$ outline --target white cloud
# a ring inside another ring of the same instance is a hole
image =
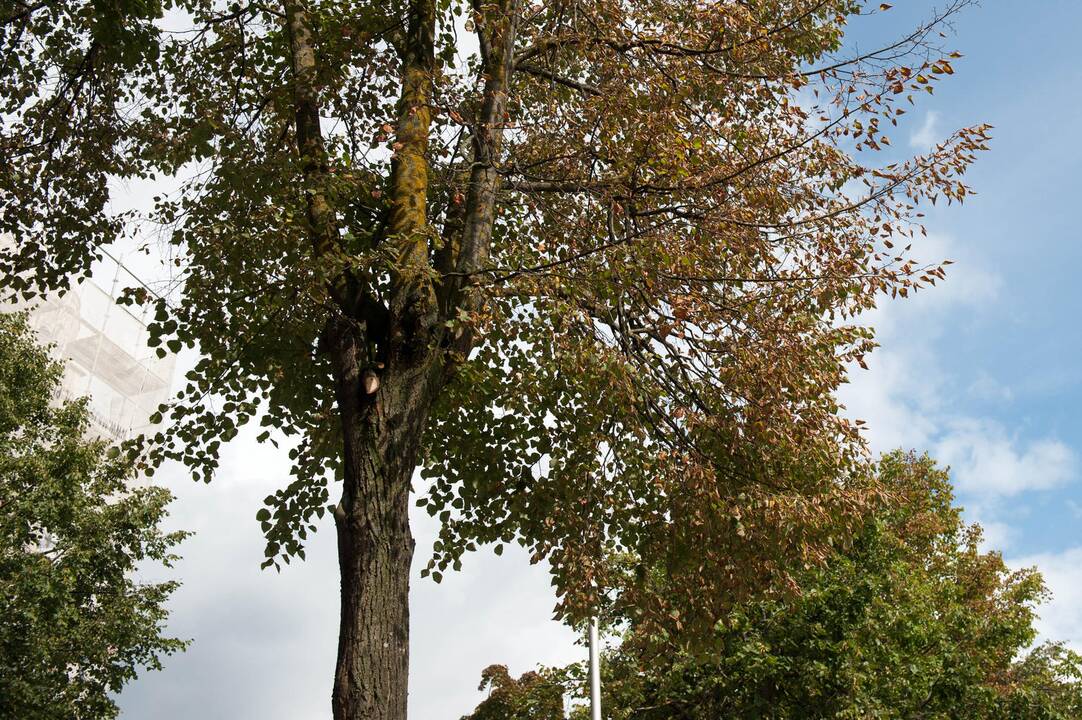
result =
[[[938,371],[927,359],[927,372],[921,373],[914,365],[919,349],[915,348],[904,352],[880,348],[866,359],[869,369],[865,372],[856,367],[851,371],[850,382],[841,389],[840,396],[850,416],[868,422],[866,436],[873,451],[879,453],[898,448],[926,448],[938,427],[928,410],[939,402],[933,390],[939,383],[931,376]],[[917,382],[922,373],[928,382]]]
[[[1075,547],[1056,553],[1038,554],[1009,560],[1009,564],[1014,568],[1036,567],[1042,574],[1052,594],[1052,600],[1040,608],[1036,627],[1042,640],[1064,641],[1077,651],[1082,651],[1082,547]]]
[[[952,465],[952,477],[968,510],[966,517],[983,521],[990,542],[1006,544],[1014,531],[998,519],[997,504],[1003,498],[1062,485],[1074,478],[1077,463],[1074,451],[1054,437],[1022,439],[992,418],[959,410],[959,402],[967,395],[992,403],[1006,403],[1014,397],[1011,388],[979,367],[972,367],[972,378],[953,376],[941,367],[941,343],[948,327],[965,326],[993,307],[1001,289],[1001,278],[942,235],[932,234],[915,245],[914,251],[922,263],[953,259],[946,283],[922,290],[909,300],[887,302],[863,319],[875,328],[881,347],[867,359],[870,371],[853,370],[850,384],[844,387],[840,395],[851,416],[867,421],[867,438],[874,453],[900,448],[931,452],[941,463]]]
[[[917,292],[910,300],[888,303],[887,310],[898,316],[931,313],[936,323],[940,323],[948,313],[977,310],[986,307],[997,299],[1002,287],[1002,279],[999,274],[981,264],[980,256],[972,252],[972,248],[958,244],[948,235],[932,232],[913,241],[912,255],[916,265],[933,265],[948,261],[952,263],[946,267],[946,280]],[[934,324],[925,328],[933,333],[937,333],[942,329]]]
[[[986,371],[980,370],[967,389],[969,395],[976,399],[988,402],[1008,403],[1014,398],[1012,389],[1000,383]]]
[[[934,111],[927,111],[922,124],[918,129],[911,134],[909,142],[911,147],[920,151],[926,151],[931,149],[940,139],[938,126],[940,117],[938,112]]]
[[[509,546],[499,558],[486,548],[464,558],[463,571],[445,575],[441,584],[415,577],[411,590],[411,689],[409,713],[412,718],[453,720],[472,710],[483,696],[477,689],[481,670],[492,663],[504,664],[516,675],[540,666],[564,665],[584,659],[585,650],[575,644],[579,637],[569,628],[551,618],[556,599],[547,566],[529,564],[529,554],[517,546]],[[415,571],[424,565],[438,529],[437,521],[418,511],[412,521],[418,540]]]
[[[947,281],[918,291],[907,300],[887,300],[861,318],[861,322],[874,327],[881,347],[866,359],[870,370],[852,369],[849,384],[843,387],[840,396],[850,416],[868,421],[867,437],[874,452],[883,452],[897,448],[931,450],[952,418],[951,399],[957,381],[946,375],[939,362],[938,343],[945,331],[946,321],[962,313],[976,313],[993,304],[1000,291],[1002,279],[960,251],[947,235],[931,234],[915,241],[913,253],[917,264],[933,264],[948,260]],[[1011,392],[1005,386],[997,384],[1001,392]]]
[[[279,486],[285,465],[246,435],[226,448],[223,470],[211,485],[193,482],[177,467],[163,474],[162,480],[178,497],[172,508],[171,525],[196,532],[179,550],[184,557],[174,574],[184,583],[171,600],[170,632],[194,641],[187,651],[166,660],[163,672],[148,673],[128,686],[120,698],[123,718],[204,718],[208,720],[255,717],[304,719],[327,717],[338,613],[336,559],[332,527],[324,527],[310,542],[307,562],[291,565],[280,574],[259,570],[264,542],[254,516],[264,496]]]
[[[1010,547],[1016,535],[1016,530],[1006,523],[992,520],[986,520],[981,517],[980,512],[967,509],[968,520],[979,525],[983,531],[982,537],[979,547],[982,552],[996,551],[1003,552]]]
[[[950,421],[942,439],[935,445],[935,455],[942,462],[951,466],[954,483],[960,491],[982,496],[1012,496],[1027,490],[1044,490],[1061,485],[1073,477],[1076,463],[1073,451],[1060,441],[1048,438],[1022,443],[1008,436],[1001,426],[986,420],[963,418]]]

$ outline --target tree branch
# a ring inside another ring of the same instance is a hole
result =
[[[544,78],[556,83],[579,91],[591,95],[600,95],[601,91],[595,86],[573,80],[560,76],[549,70],[532,64],[523,62],[524,63],[516,63],[515,70],[539,77]]]
[[[428,150],[431,121],[430,100],[435,69],[434,48],[436,8],[434,0],[410,0],[406,37],[401,50],[402,62],[402,86],[397,108],[397,123],[390,186],[390,214],[387,232],[397,246],[394,273],[394,287],[390,301],[390,313],[396,318],[408,314],[419,320],[435,311],[435,304],[426,275],[429,268],[427,201],[429,188]]]
[[[501,147],[509,81],[514,68],[514,49],[522,0],[504,0],[485,24],[491,34],[491,48],[489,60],[484,63],[485,84],[482,109],[473,130],[472,140],[473,150],[469,185],[466,197],[462,233],[455,264],[456,276],[447,278],[445,307],[457,310],[474,311],[481,305],[480,295],[476,290],[464,292],[468,276],[482,267],[489,257],[500,177],[497,161]],[[455,343],[459,349],[467,349],[472,341],[472,333],[463,333]]]

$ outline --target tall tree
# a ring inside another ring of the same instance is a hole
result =
[[[980,550],[980,528],[964,525],[953,500],[947,473],[927,458],[895,453],[883,458],[879,471],[890,498],[871,515],[852,545],[801,579],[802,593],[796,597],[758,596],[737,604],[718,624],[709,641],[688,649],[676,633],[661,635],[646,630],[630,615],[619,618],[625,634],[622,644],[602,658],[605,715],[614,720],[711,720],[718,718],[770,718],[781,720],[841,718],[1009,720],[1068,720],[1082,714],[1082,657],[1060,644],[1048,643],[1033,648],[1035,612],[1047,594],[1040,576],[1032,569],[1010,570],[998,553]],[[483,676],[496,688],[467,720],[480,720],[502,711],[505,717],[527,717],[524,708],[557,707],[552,699],[568,691],[581,698],[587,680],[582,666],[530,673],[515,681],[496,665]],[[571,718],[588,717],[581,703]],[[563,710],[543,716],[563,720]]]
[[[406,513],[416,467],[432,482],[421,502],[444,523],[428,572],[437,580],[479,543],[519,542],[552,564],[563,613],[573,619],[593,610],[609,582],[599,561],[603,547],[627,548],[667,568],[672,595],[641,595],[642,618],[705,628],[744,590],[787,579],[789,563],[814,564],[843,536],[872,491],[853,480],[863,452],[856,427],[840,417],[833,391],[872,344],[869,331],[848,321],[884,295],[903,295],[944,275],[941,266],[919,266],[894,247],[914,232],[924,200],[962,200],[969,191],[959,178],[987,139],[986,126],[964,129],[915,159],[890,156],[887,134],[911,101],[955,70],[936,44],[942,28],[969,1],[953,0],[926,23],[879,51],[847,56],[842,39],[849,18],[890,9],[851,0],[798,0],[523,3],[519,0],[285,0],[281,3],[175,0],[163,8],[141,0],[47,3],[5,0],[0,13],[3,107],[0,231],[14,235],[18,246],[0,258],[15,292],[33,293],[85,271],[103,242],[140,227],[137,216],[109,214],[105,201],[112,176],[166,181],[149,215],[178,271],[173,295],[160,300],[135,287],[124,299],[156,306],[155,343],[197,346],[202,355],[178,401],[163,409],[171,428],[136,449],[149,469],[172,457],[209,480],[222,444],[256,416],[271,434],[295,437],[291,483],[271,494],[257,516],[268,536],[267,565],[303,555],[303,541],[329,507],[335,519],[342,577],[341,628],[333,701],[334,718],[405,718],[408,657],[408,581],[414,546]],[[343,483],[332,505],[330,482]]]
[[[172,563],[171,549],[184,535],[160,530],[171,495],[161,487],[129,485],[134,476],[131,462],[104,442],[85,439],[91,422],[84,399],[55,406],[62,368],[38,346],[22,315],[0,314],[0,719],[100,720],[118,715],[112,696],[143,667],[160,668],[160,657],[183,649],[184,643],[164,635],[165,603],[176,582],[146,583],[133,579],[138,565]]]

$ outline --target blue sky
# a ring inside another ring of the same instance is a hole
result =
[[[1082,383],[1078,318],[1082,313],[1082,293],[1076,278],[1082,263],[1076,195],[1082,160],[1082,69],[1077,61],[1082,2],[988,0],[960,16],[949,44],[965,54],[952,77],[912,115],[912,125],[895,135],[895,147],[915,152],[931,137],[942,137],[959,126],[987,122],[995,125],[991,152],[983,154],[969,176],[978,194],[960,208],[935,208],[928,216],[929,239],[915,250],[923,260],[955,259],[946,283],[905,302],[889,303],[872,315],[883,345],[842,394],[852,413],[868,421],[870,444],[879,451],[898,446],[928,451],[951,463],[968,515],[988,526],[988,542],[1017,565],[1038,564],[1058,598],[1043,610],[1041,630],[1082,648]],[[258,571],[262,545],[254,514],[267,490],[285,480],[287,460],[244,436],[230,448],[218,480],[211,487],[193,484],[176,470],[165,477],[178,496],[174,522],[198,534],[184,546],[179,573],[185,584],[174,601],[173,631],[196,640],[190,650],[133,685],[119,698],[126,718],[327,718],[337,619],[337,586],[332,527],[317,535],[306,564],[277,574]],[[553,602],[545,572],[510,551],[500,558],[481,552],[440,586],[421,580],[414,582],[411,718],[456,718],[474,706],[480,669],[501,661],[520,673],[537,662],[556,663],[582,658],[571,632],[548,619]],[[872,32],[906,29],[932,6],[927,0],[900,1],[869,30],[856,25],[854,38],[869,46]],[[417,517],[418,559],[435,531],[426,517]]]
[[[959,73],[923,106],[936,113],[936,125],[942,134],[960,125],[986,121],[994,125],[992,151],[982,155],[969,177],[979,194],[961,208],[937,209],[929,215],[928,231],[948,239],[961,283],[978,274],[996,286],[993,291],[955,303],[924,332],[934,363],[944,375],[943,402],[956,413],[1000,424],[1017,448],[1053,439],[1077,454],[1082,448],[1082,366],[1078,361],[1082,338],[1076,328],[1082,306],[1077,273],[1082,256],[1078,226],[1077,179],[1082,160],[1078,131],[1082,120],[1082,72],[1074,58],[1077,51],[1076,29],[1082,24],[1082,4],[1056,0],[1022,3],[994,0],[965,13],[957,23],[956,45],[966,56],[956,67]],[[1057,488],[1040,492],[1023,492],[997,516],[1014,530],[1007,547],[1008,554],[1062,551],[1082,542],[1079,526],[1082,489],[1073,474]],[[897,308],[918,326],[922,320],[913,308]],[[985,500],[976,491],[962,494],[971,503]],[[1043,484],[1035,478],[1018,478],[1020,484]],[[942,293],[950,294],[951,275]]]
[[[958,35],[947,42],[966,56],[954,66],[958,73],[922,103],[908,131],[911,151],[919,150],[925,136],[942,137],[957,127],[986,121],[995,126],[990,152],[982,154],[968,178],[978,194],[961,207],[931,209],[926,225],[931,236],[925,259],[956,259],[945,284],[906,303],[889,304],[874,315],[883,345],[865,372],[843,394],[852,409],[871,423],[870,440],[878,450],[900,445],[928,451],[952,465],[960,499],[970,517],[987,526],[989,543],[1017,565],[1038,564],[1044,572],[1057,598],[1044,609],[1041,628],[1054,637],[1082,645],[1082,493],[1079,477],[1082,452],[1082,371],[1078,325],[1082,296],[1076,276],[1082,256],[1078,227],[1077,177],[1082,161],[1078,132],[1082,118],[1082,71],[1078,67],[1076,30],[1082,23],[1082,3],[1053,0],[1023,3],[991,0],[964,13],[955,24]],[[888,15],[902,27],[926,11],[928,2],[898,3]]]

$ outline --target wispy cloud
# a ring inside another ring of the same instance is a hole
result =
[[[1008,403],[1013,400],[1014,394],[1011,388],[1001,383],[985,370],[979,370],[976,376],[967,389],[968,394],[972,397],[979,400],[992,403]]]
[[[926,151],[932,148],[940,139],[938,126],[940,117],[939,113],[935,111],[927,111],[921,126],[910,135],[909,143],[911,147],[920,151]]]
[[[1010,497],[1029,490],[1045,490],[1062,485],[1074,477],[1076,460],[1072,450],[1059,440],[1046,438],[1024,443],[1010,437],[1000,425],[987,420],[962,418],[949,423],[943,438],[935,447],[935,453],[941,461],[951,466],[955,485],[960,491],[984,497]]]
[[[866,319],[875,328],[882,347],[868,358],[869,372],[854,370],[851,383],[840,394],[851,415],[867,421],[869,443],[876,453],[900,447],[931,452],[941,463],[951,465],[953,480],[967,508],[969,520],[980,520],[997,540],[1005,543],[1014,532],[998,518],[997,505],[1002,499],[1060,486],[1075,478],[1078,463],[1074,450],[1055,437],[1024,438],[995,418],[961,408],[966,397],[1000,405],[1013,399],[1012,389],[978,366],[968,369],[971,377],[953,375],[944,369],[940,355],[946,332],[962,318],[974,319],[993,308],[1001,287],[1001,278],[954,244],[948,236],[932,234],[916,249],[922,262],[934,262],[949,258],[956,260],[943,286],[923,290],[908,302],[884,304]]]

